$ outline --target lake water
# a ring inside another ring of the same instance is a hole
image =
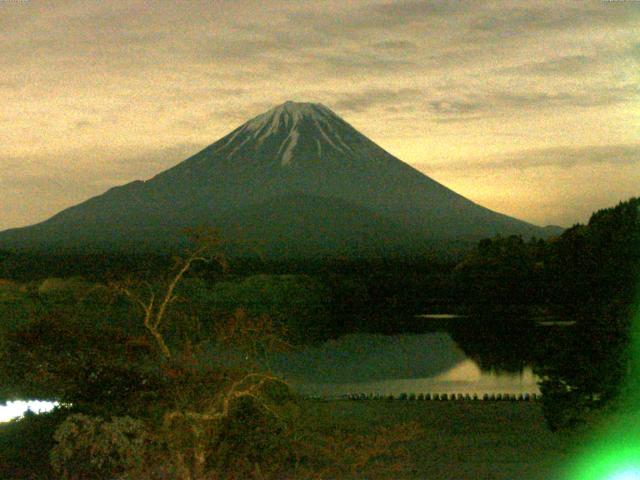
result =
[[[35,413],[43,413],[52,410],[56,405],[55,403],[44,401],[30,400],[32,401],[12,401],[0,406],[0,422],[6,422],[23,415],[29,409]]]
[[[529,364],[516,362],[519,368],[509,370],[487,367],[480,357],[496,360],[489,352],[497,352],[511,342],[497,339],[481,340],[477,345],[465,339],[467,349],[476,353],[477,361],[470,357],[452,337],[460,338],[459,331],[473,338],[479,338],[487,327],[461,315],[439,314],[416,316],[432,324],[434,331],[427,333],[395,335],[367,334],[350,334],[314,347],[308,347],[295,351],[270,356],[270,368],[285,378],[296,391],[304,395],[327,398],[337,398],[351,394],[398,396],[402,394],[460,394],[474,396],[505,394],[539,394],[538,379]],[[51,410],[54,405],[48,402],[12,402],[4,406],[0,404],[0,422],[20,416],[29,408],[35,412]],[[506,356],[519,358],[523,353],[518,345],[510,345],[514,352]],[[513,339],[529,339],[530,332],[518,332]],[[441,327],[449,322],[451,334]],[[564,326],[572,322],[556,322],[550,324]],[[501,365],[509,362],[496,362]]]
[[[538,379],[530,366],[524,365],[518,372],[512,372],[484,369],[475,361],[468,357],[447,332],[434,332],[421,334],[392,335],[358,334],[348,335],[315,347],[309,347],[299,351],[275,356],[271,362],[272,369],[280,374],[301,394],[330,398],[351,394],[376,394],[398,396],[402,394],[460,394],[481,397],[485,394],[539,394]]]

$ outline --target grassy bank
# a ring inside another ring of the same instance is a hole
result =
[[[572,452],[585,442],[586,436],[580,433],[551,433],[545,426],[540,404],[536,402],[434,402],[373,400],[363,401],[337,401],[301,400],[299,431],[308,436],[311,441],[315,438],[366,438],[366,442],[359,447],[357,442],[344,444],[343,448],[365,448],[380,432],[403,423],[416,422],[422,430],[419,438],[405,445],[411,461],[402,470],[371,478],[391,479],[462,480],[565,480],[558,475],[559,467],[564,467]],[[28,422],[22,427],[13,423],[0,425],[0,445],[5,446],[0,453],[0,468],[5,478],[27,478],[40,479],[51,478],[52,472],[48,470],[48,451],[52,445],[50,437],[58,420],[55,416],[38,423]],[[26,436],[36,442],[25,442],[24,433],[35,429],[37,433]]]
[[[571,450],[579,443],[580,435],[551,433],[545,426],[540,404],[535,402],[425,402],[372,400],[368,401],[308,401],[305,410],[308,414],[309,427],[325,433],[337,430],[368,434],[380,427],[390,427],[401,422],[417,422],[424,433],[419,440],[411,442],[409,448],[414,464],[413,470],[408,478],[436,480],[553,480],[557,478],[557,469],[565,463]]]

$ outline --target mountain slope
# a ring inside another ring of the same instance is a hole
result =
[[[181,228],[198,225],[247,226],[248,235],[270,242],[276,250],[283,250],[283,234],[294,250],[330,252],[338,245],[331,238],[353,245],[377,244],[377,251],[396,244],[412,245],[423,239],[436,240],[476,239],[500,233],[547,236],[543,229],[484,208],[468,200],[397,159],[360,133],[326,107],[318,104],[287,102],[252,119],[202,151],[147,181],[138,181],[116,188],[68,209],[37,225],[0,233],[0,246],[21,247],[52,246],[64,248],[83,248],[90,245],[114,248],[147,244],[153,248],[174,243]],[[308,245],[304,241],[313,231],[325,231],[323,237]],[[307,217],[303,227],[299,220]]]

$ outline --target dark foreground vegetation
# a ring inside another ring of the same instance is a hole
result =
[[[555,441],[545,428],[537,405],[416,403],[408,402],[321,403],[300,399],[268,369],[269,353],[357,331],[395,333],[419,330],[412,315],[441,307],[475,314],[482,322],[457,328],[451,335],[472,358],[490,368],[517,370],[525,362],[534,364],[542,379],[542,412],[551,431],[576,427],[595,410],[612,406],[625,395],[623,379],[631,367],[629,342],[640,260],[640,200],[634,199],[594,214],[587,225],[577,225],[548,241],[505,236],[482,241],[460,261],[435,261],[431,256],[396,259],[332,259],[310,263],[228,259],[218,239],[209,232],[196,232],[192,249],[180,256],[41,256],[4,252],[0,258],[0,399],[29,398],[57,400],[63,406],[51,414],[27,417],[0,427],[0,478],[183,478],[503,478],[497,472],[513,471],[531,443],[525,432],[540,439],[540,453]],[[575,326],[545,334],[516,319],[520,313],[575,321]],[[498,470],[485,455],[499,445],[512,455]],[[491,434],[472,433],[478,425],[486,425]],[[444,472],[460,472],[459,477],[442,476]],[[478,449],[465,453],[469,441]]]
[[[308,467],[298,466],[296,478],[352,479],[357,478],[449,480],[453,478],[492,480],[547,480],[559,477],[554,475],[563,465],[572,449],[582,437],[582,432],[552,433],[545,428],[540,404],[532,402],[435,402],[374,400],[360,402],[299,400],[300,415],[297,429],[299,436],[287,439],[291,444],[284,445],[272,439],[265,453],[270,455],[271,468],[286,457],[283,453],[296,449],[309,462],[315,457],[313,473]],[[48,464],[47,448],[56,445],[51,439],[65,412],[30,417],[22,421],[0,426],[3,457],[31,467],[14,478],[55,478],[55,473]],[[3,478],[12,478],[4,468],[0,472]],[[255,431],[249,440],[256,442],[260,439]],[[40,471],[40,476],[29,477],[28,472]],[[248,454],[247,450],[238,450],[236,454]],[[230,478],[252,478],[248,475]],[[95,475],[80,478],[100,478]],[[225,478],[221,475],[206,478]],[[270,476],[263,470],[263,478]],[[256,454],[251,459],[263,458]],[[290,478],[280,472],[281,478]]]

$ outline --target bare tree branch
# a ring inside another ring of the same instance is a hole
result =
[[[114,289],[123,294],[142,309],[144,315],[143,323],[150,335],[154,338],[163,357],[168,360],[172,358],[171,352],[165,341],[161,331],[162,325],[168,306],[179,298],[174,293],[177,286],[195,262],[199,261],[208,263],[214,260],[224,269],[226,269],[226,261],[221,253],[206,255],[209,251],[222,243],[213,230],[199,230],[192,231],[192,238],[197,244],[196,248],[190,252],[185,260],[176,259],[176,266],[180,265],[178,271],[171,279],[167,285],[161,300],[157,303],[157,295],[152,285],[146,281],[140,283],[146,286],[149,293],[146,301],[130,287],[131,281],[126,284],[116,284]]]

